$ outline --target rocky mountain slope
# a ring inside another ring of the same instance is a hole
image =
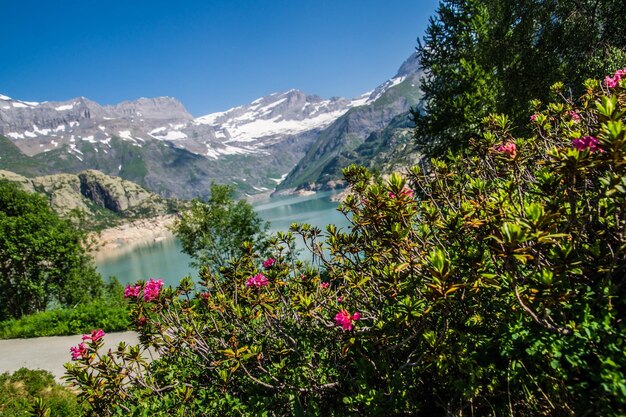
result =
[[[364,105],[350,109],[321,132],[306,154],[277,188],[278,193],[288,193],[298,189],[319,190],[334,188],[341,185],[341,169],[351,163],[364,163],[369,166],[369,160],[379,153],[386,153],[389,149],[382,147],[383,142],[390,145],[392,141],[380,142],[375,154],[367,154],[362,146],[368,137],[384,137],[389,138],[394,135],[406,136],[412,124],[408,118],[409,109],[419,105],[421,97],[419,86],[420,73],[418,57],[414,53],[403,63],[395,77],[380,86],[371,93]],[[403,123],[392,123],[399,115]]]
[[[81,213],[85,228],[98,229],[112,226],[132,219],[157,216],[176,212],[181,204],[174,200],[168,200],[148,191],[136,184],[118,177],[112,177],[95,170],[89,170],[74,174],[58,174],[28,178],[10,171],[0,170],[0,180],[6,180],[17,183],[26,191],[39,193],[47,197],[52,208],[61,215],[66,217],[75,214]]]
[[[82,97],[62,102],[27,102],[0,95],[0,169],[10,170],[27,176],[62,173],[74,173],[94,169],[135,182],[165,197],[191,198],[207,196],[211,182],[236,184],[242,193],[255,194],[272,190],[287,177],[281,189],[301,187],[308,183],[323,184],[336,177],[336,169],[331,174],[327,166],[340,164],[336,157],[353,151],[372,133],[385,128],[394,117],[406,111],[419,101],[417,61],[413,55],[400,69],[397,75],[374,90],[352,100],[341,98],[325,99],[296,90],[268,95],[245,105],[194,119],[177,99],[166,97],[139,100],[104,106]]]
[[[237,184],[242,191],[252,194],[272,189],[303,155],[319,131],[352,107],[364,103],[365,99],[350,100],[335,98],[327,100],[292,90],[259,99],[248,105],[194,119],[177,100],[171,98],[141,99],[112,106],[103,106],[84,98],[61,102],[32,103],[0,96],[0,134],[12,142],[11,157],[0,158],[0,168],[17,170],[25,174],[75,173],[87,169],[96,169],[134,181],[162,195],[184,198],[205,197],[212,181]],[[5,138],[0,140],[0,146],[11,148]]]

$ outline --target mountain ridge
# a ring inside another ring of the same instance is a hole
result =
[[[134,181],[164,196],[181,198],[206,197],[212,181],[235,184],[247,195],[271,191],[287,176],[289,183],[298,186],[294,172],[314,149],[329,150],[332,158],[341,150],[357,147],[372,131],[384,128],[391,118],[414,104],[414,94],[395,94],[410,85],[416,91],[415,62],[407,60],[393,77],[374,89],[354,99],[335,97],[326,99],[294,89],[280,93],[273,93],[240,106],[194,118],[177,99],[170,97],[141,98],[112,105],[101,105],[82,96],[63,102],[27,102],[0,95],[0,134],[8,139],[23,155],[11,148],[12,165],[0,159],[0,168],[15,169],[18,161],[25,166],[21,173],[30,174],[74,173],[92,168]],[[315,145],[333,129],[337,130],[336,123],[343,124],[343,133],[324,144]],[[308,158],[315,164],[318,158]]]

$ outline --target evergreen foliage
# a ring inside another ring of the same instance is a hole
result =
[[[589,77],[597,78],[617,69],[626,57],[626,3],[621,0],[596,1],[592,0],[522,0],[445,0],[440,3],[436,16],[432,17],[418,52],[425,73],[421,87],[424,93],[425,105],[423,112],[413,112],[416,123],[416,139],[428,155],[443,155],[450,149],[458,149],[466,146],[470,138],[478,136],[482,119],[492,113],[506,113],[517,132],[525,132],[531,100],[538,99],[546,104],[550,99],[550,86],[564,80],[574,96],[582,94],[582,82]]]

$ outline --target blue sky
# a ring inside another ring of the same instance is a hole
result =
[[[2,17],[0,28],[0,94],[28,101],[61,101],[82,95],[105,105],[141,97],[172,96],[177,98],[196,116],[227,109],[270,93],[295,88],[327,98],[333,96],[354,97],[373,88],[391,76],[413,51],[437,5],[436,0],[327,0],[257,0],[192,1],[130,0],[123,1],[0,0]]]

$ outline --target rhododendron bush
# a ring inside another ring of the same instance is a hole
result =
[[[67,366],[67,376],[98,415],[262,415],[620,415],[626,413],[626,333],[624,328],[626,261],[626,93],[623,81],[587,81],[588,94],[575,101],[554,87],[555,103],[537,107],[531,121],[536,133],[529,138],[513,138],[506,116],[494,115],[485,120],[485,133],[461,153],[384,179],[354,165],[343,172],[352,189],[340,207],[352,225],[343,231],[331,225],[325,231],[306,225],[293,225],[289,233],[280,233],[272,240],[271,259],[254,252],[253,244],[244,244],[242,255],[217,272],[203,267],[198,286],[186,277],[176,289],[153,285],[146,298],[146,284],[128,287],[127,294],[142,346],[101,353],[101,338],[89,337],[75,351],[75,360]],[[303,238],[313,259],[308,264],[296,258],[293,240]],[[146,361],[145,348],[151,349],[154,359]]]

